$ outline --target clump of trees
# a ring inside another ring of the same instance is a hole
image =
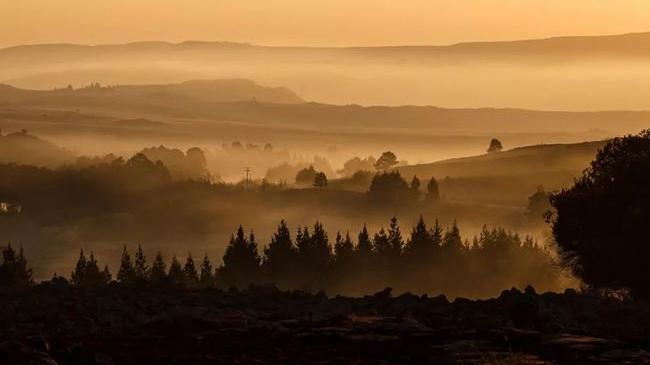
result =
[[[650,299],[650,272],[646,269],[650,258],[650,247],[647,229],[650,223],[650,129],[637,134],[610,140],[597,154],[590,166],[571,188],[565,189],[551,196],[551,204],[556,210],[553,220],[553,233],[562,263],[586,284],[596,289],[627,290],[633,297]]]
[[[419,201],[422,195],[421,187],[422,183],[418,177],[414,176],[409,184],[396,169],[391,171],[378,173],[372,178],[368,192],[369,197],[375,202],[385,204],[411,203]],[[440,199],[438,184],[435,178],[431,178],[427,184],[425,199],[428,202],[432,202],[437,203]]]

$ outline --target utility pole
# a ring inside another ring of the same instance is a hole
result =
[[[245,188],[248,189],[250,180],[250,171],[251,171],[249,167],[246,167],[245,169],[246,177],[245,184]]]

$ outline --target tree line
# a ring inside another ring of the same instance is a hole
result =
[[[388,286],[405,291],[441,293],[470,296],[492,295],[507,287],[532,285],[550,289],[558,275],[545,250],[529,236],[525,238],[501,228],[484,229],[471,240],[463,239],[457,224],[444,228],[436,221],[429,227],[421,217],[405,239],[397,219],[392,217],[387,228],[372,233],[364,226],[354,241],[349,233],[338,233],[331,239],[321,223],[317,222],[311,227],[299,227],[294,235],[285,221],[281,221],[267,245],[261,250],[254,232],[246,232],[242,226],[232,236],[219,266],[215,267],[207,255],[197,263],[191,253],[182,262],[175,256],[167,263],[159,251],[150,262],[141,246],[137,247],[132,257],[126,245],[123,250],[118,271],[114,279],[107,266],[101,268],[92,251],[88,256],[82,251],[69,280],[71,285],[85,289],[103,287],[114,281],[125,287],[152,287],[179,286],[191,288],[214,287],[226,289],[233,287],[246,288],[252,285],[274,285],[281,289],[324,290],[330,293],[360,294],[383,289]],[[55,275],[56,281],[68,280]]]

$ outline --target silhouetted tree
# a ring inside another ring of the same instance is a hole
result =
[[[185,283],[185,275],[182,268],[180,263],[175,255],[174,255],[171,262],[167,276],[168,280],[172,283],[177,285],[181,285]]]
[[[400,228],[396,216],[390,219],[390,224],[388,234],[389,242],[390,240],[391,255],[395,261],[401,256],[404,243]]]
[[[71,275],[72,284],[78,287],[82,287],[84,284],[84,280],[87,263],[87,259],[82,249],[80,255],[75,268]]]
[[[327,186],[328,185],[328,181],[326,175],[322,172],[317,172],[314,178],[313,186],[319,188],[323,188]]]
[[[557,213],[553,220],[553,235],[558,247],[562,263],[587,284],[596,288],[629,289],[632,295],[638,298],[650,299],[650,272],[647,268],[650,261],[650,248],[647,228],[650,224],[650,143],[650,130],[646,130],[637,135],[630,135],[610,140],[597,154],[595,159],[573,186],[551,196],[551,202]]]
[[[23,290],[33,285],[32,270],[26,266],[27,264],[22,247],[20,249],[18,255],[10,244],[2,250],[2,265],[0,265],[0,289],[17,290]]]
[[[149,281],[155,286],[160,285],[165,282],[167,278],[166,267],[165,263],[162,256],[161,252],[157,252],[157,253],[152,264],[151,269],[149,273]]]
[[[459,229],[456,221],[454,221],[452,227],[446,231],[443,240],[442,244],[442,248],[447,251],[454,252],[460,252],[463,248],[463,244]]]
[[[334,248],[334,260],[337,264],[342,266],[347,267],[352,264],[352,262],[355,253],[354,246],[351,240],[348,232],[347,232],[344,240],[338,232]]]
[[[315,222],[313,232],[310,237],[309,230],[305,227],[304,231],[297,237],[298,257],[302,269],[303,289],[313,289],[318,288],[322,289],[325,285],[325,281],[328,273],[327,271],[332,259],[331,254],[331,247],[329,244],[328,236],[320,222]]]
[[[226,286],[235,286],[241,288],[245,288],[260,281],[261,260],[253,232],[247,239],[241,226],[238,229],[236,236],[232,236],[223,258],[223,265],[220,269],[220,278]]]
[[[498,152],[502,150],[503,148],[502,144],[501,143],[497,138],[491,140],[489,147],[487,150],[488,153]]]
[[[375,168],[378,170],[387,170],[396,165],[397,165],[398,161],[397,162],[397,157],[394,153],[390,151],[385,151],[375,163]]]
[[[270,243],[264,252],[264,266],[268,279],[273,283],[282,287],[289,285],[294,282],[295,267],[297,251],[292,241],[290,232],[284,220],[282,220],[279,225],[277,231],[272,237]]]
[[[142,248],[139,244],[135,255],[134,276],[134,280],[139,284],[143,284],[148,281],[149,273],[149,269],[146,263],[146,258]]]
[[[119,270],[117,276],[119,282],[125,285],[130,285],[134,284],[135,278],[135,271],[129,254],[125,245],[122,253]]]
[[[203,260],[201,265],[200,276],[200,285],[203,287],[208,287],[213,285],[215,279],[212,265],[208,257],[207,253],[206,253]]]
[[[188,254],[185,265],[184,264],[183,271],[184,279],[186,286],[192,287],[197,285],[199,282],[199,276],[193,259],[191,253]]]
[[[418,179],[416,175],[414,175],[409,186],[410,191],[412,196],[415,201],[419,200],[421,183],[419,179]]]
[[[362,229],[358,236],[358,241],[356,249],[356,253],[358,257],[362,258],[369,258],[374,250],[372,241],[371,240],[365,223]]]
[[[411,232],[411,236],[406,245],[405,253],[411,263],[418,261],[425,260],[429,261],[433,255],[433,251],[435,250],[434,243],[430,233],[421,215],[418,222]]]
[[[436,203],[440,201],[440,197],[438,184],[435,178],[432,177],[429,181],[427,185],[427,191],[426,200],[430,202]]]

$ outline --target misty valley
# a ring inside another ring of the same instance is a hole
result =
[[[150,42],[89,46],[59,44],[9,47],[0,51],[0,364],[208,364],[219,363],[326,364],[650,364],[650,273],[646,228],[650,221],[650,120],[644,83],[648,33],[597,37],[569,37],[510,42],[464,43],[450,46],[376,47],[278,47],[206,42]],[[629,72],[611,72],[613,63]]]

